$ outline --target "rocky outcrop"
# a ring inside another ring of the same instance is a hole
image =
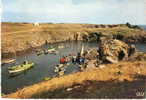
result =
[[[93,49],[86,51],[84,55],[88,62],[87,61],[87,66],[89,65],[90,67],[91,63],[90,65],[91,61],[95,66],[98,66],[102,64],[113,63],[118,63],[120,61],[127,61],[131,59],[132,60],[133,55],[135,59],[140,57],[137,57],[141,55],[134,55],[138,53],[137,52],[136,49],[134,45],[129,45],[122,41],[116,39],[112,39],[102,38],[99,45],[99,49]],[[141,61],[143,61],[142,59]]]
[[[119,40],[113,39],[107,39],[109,40],[102,39],[100,44],[99,47],[99,56],[100,60],[102,60],[104,62],[117,63],[118,61],[127,59],[129,56],[130,55],[135,52],[135,50],[133,46],[133,51],[130,52],[131,48],[132,47],[128,46],[129,45]]]

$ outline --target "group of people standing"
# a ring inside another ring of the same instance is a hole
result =
[[[62,56],[64,57],[60,58],[60,64],[66,64],[70,61],[70,57],[68,56]]]
[[[72,63],[74,64],[78,63],[76,64],[80,64],[80,65],[85,63],[85,58],[83,56],[82,57],[80,53],[78,53],[77,56],[73,56],[72,59]]]
[[[64,56],[61,58],[60,59],[60,64],[65,64],[71,61],[72,61],[73,64],[80,64],[80,65],[85,63],[85,57],[81,56],[80,52],[79,54],[78,52],[77,56],[73,54],[69,54],[69,56]]]

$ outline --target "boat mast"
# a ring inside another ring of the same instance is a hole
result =
[[[80,50],[81,57],[83,55],[84,51],[84,45],[82,43],[81,52]]]

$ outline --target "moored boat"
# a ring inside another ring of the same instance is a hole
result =
[[[61,45],[57,47],[60,49],[65,48],[63,47],[65,46]]]
[[[56,72],[56,73],[64,70],[65,72],[65,68],[69,66],[71,64],[68,63],[66,64],[60,64],[56,65],[54,72]]]
[[[62,70],[59,72],[58,71],[59,76],[63,76],[66,70],[64,70],[66,69]]]
[[[55,51],[55,48],[52,48],[48,49],[48,52],[53,51]]]
[[[3,61],[2,59],[2,64],[6,64],[13,63],[17,60],[15,59],[4,59]]]
[[[55,48],[51,48],[53,49],[49,49],[48,52],[48,53],[53,54],[57,54],[58,52],[59,51],[55,50]]]
[[[45,56],[46,55],[48,54],[48,50],[45,49],[44,52]]]
[[[37,51],[37,56],[44,54],[43,53],[43,51]]]
[[[33,67],[34,65],[34,63],[32,62],[27,62],[27,61],[23,64],[11,67],[8,67],[8,70],[9,74],[13,74],[22,72]]]

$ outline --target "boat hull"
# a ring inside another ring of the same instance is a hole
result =
[[[34,63],[30,63],[32,64],[24,65],[14,66],[13,68],[9,68],[8,72],[10,73],[8,74],[15,74],[23,72],[26,70],[27,70],[33,67],[34,65]],[[22,66],[22,67],[21,68],[21,66]]]
[[[17,60],[15,59],[5,59],[7,60],[2,60],[2,64],[6,64],[13,63]]]

